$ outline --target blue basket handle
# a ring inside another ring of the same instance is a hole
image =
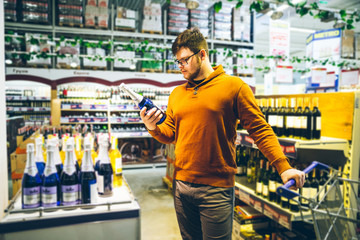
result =
[[[289,181],[282,186],[278,187],[277,189],[277,193],[281,196],[286,198],[291,199],[298,196],[300,195],[296,192],[289,190],[289,188],[293,186],[296,183],[294,179],[290,179]],[[305,169],[302,171],[306,174],[310,172],[315,168],[317,168],[321,170],[328,169],[329,169],[329,166],[325,164],[315,161],[313,161],[311,165],[310,165]]]

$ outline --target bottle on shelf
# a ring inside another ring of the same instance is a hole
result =
[[[271,97],[268,101],[269,105],[267,113],[268,122],[269,124],[272,128],[275,134],[276,134],[277,130],[277,109],[274,102],[275,100],[272,98]]]
[[[35,208],[40,207],[41,203],[41,190],[42,180],[38,171],[35,161],[34,154],[34,144],[30,143],[27,146],[27,159],[25,168],[22,180],[22,193],[21,197],[22,203],[22,208],[24,209]]]
[[[236,145],[236,160],[237,170],[236,175],[242,176],[241,175],[243,171],[240,167],[241,155],[241,147],[240,145]]]
[[[313,99],[312,106],[313,104],[312,117],[313,115],[312,122],[312,135],[313,139],[320,139],[321,135],[321,113],[318,107],[319,105],[319,98],[315,97]]]
[[[303,98],[297,98],[297,106],[296,111],[294,117],[294,133],[293,138],[298,139],[300,139],[302,135],[302,127],[303,109]]]
[[[307,173],[305,176],[305,181],[303,187],[301,189],[301,193],[302,197],[300,201],[301,201],[301,205],[307,208],[309,207],[309,202],[310,201],[306,200],[311,198],[311,182]],[[305,199],[306,198],[308,199]]]
[[[294,128],[295,124],[295,115],[296,109],[295,111],[296,100],[295,98],[291,98],[290,100],[290,104],[289,109],[286,115],[286,137],[290,137],[293,138],[294,136],[294,132],[295,132]]]
[[[61,189],[60,180],[55,164],[55,155],[54,157],[56,145],[51,142],[47,144],[47,160],[46,165],[44,171],[44,176],[41,194],[42,204],[43,207],[55,207],[60,205],[60,201]]]
[[[80,180],[81,198],[81,203],[85,204],[89,204],[96,203],[97,199],[97,185],[96,176],[93,164],[93,161],[91,157],[91,146],[90,139],[85,137],[84,142],[84,153],[81,168]]]
[[[75,205],[79,203],[79,176],[76,170],[75,164],[74,153],[74,146],[72,142],[67,142],[66,145],[65,149],[66,151],[66,155],[64,167],[60,180],[61,184],[61,205],[68,206]]]
[[[38,171],[41,177],[43,176],[43,174],[45,166],[45,161],[43,155],[43,141],[41,137],[39,137],[35,139],[36,148],[35,161]]]
[[[112,136],[111,137],[111,148],[109,153],[110,159],[111,164],[113,169],[113,182],[114,188],[122,186],[122,156],[118,148],[118,140],[116,137]]]
[[[272,165],[271,170],[272,168],[271,173],[269,177],[269,200],[272,202],[276,202],[276,189],[277,175],[278,175],[274,166],[273,167]]]
[[[328,179],[327,174],[327,172],[323,170],[321,170],[319,176],[320,174],[320,179],[318,180],[319,182],[319,201],[323,201],[326,199],[323,199],[326,191],[326,183]]]
[[[166,118],[166,114],[163,110],[158,107],[149,99],[144,97],[139,94],[136,93],[130,89],[123,83],[120,86],[121,90],[122,90],[128,94],[131,98],[131,99],[137,103],[140,109],[141,109],[144,107],[146,107],[148,111],[149,110],[155,107],[156,108],[161,111],[162,115],[161,119],[157,122],[157,124],[161,124]]]
[[[249,153],[250,157],[247,163],[247,181],[248,183],[252,183],[255,181],[253,180],[256,173],[255,171],[256,169],[256,165],[253,154],[254,152],[250,150],[249,149]]]
[[[327,205],[330,209],[331,208],[336,206],[336,191],[337,193],[336,185],[334,185],[333,170],[334,169],[330,169],[330,174],[331,178],[329,182],[326,186],[327,197],[326,202],[327,200]]]
[[[310,190],[311,198],[315,198],[318,193],[319,189],[319,183],[317,177],[317,169],[314,169],[312,172],[312,177],[310,186]],[[317,198],[314,200],[318,202],[320,200]]]
[[[312,113],[310,109],[310,99],[309,97],[305,97],[304,100],[304,109],[302,114],[301,127],[302,131],[301,138],[307,140],[311,140],[312,138]]]
[[[266,161],[266,171],[265,169],[264,174],[262,178],[262,196],[267,199],[269,199],[269,181],[271,173],[269,167],[269,161]]]
[[[55,136],[47,141],[51,144],[55,145],[53,156],[54,154],[54,158],[55,166],[56,167],[58,175],[60,178],[63,168],[63,162],[62,164],[59,148],[59,140],[57,136]]]
[[[98,194],[101,196],[111,196],[113,192],[113,171],[108,153],[108,139],[107,135],[102,135],[100,139],[99,140],[99,144],[100,146],[98,158],[96,162],[95,168],[97,175],[97,180]]]
[[[276,189],[283,185],[283,183],[280,175],[278,173],[277,176]],[[276,194],[276,203],[280,205],[281,203],[281,196],[278,194]]]
[[[286,126],[286,109],[287,107],[286,100],[285,98],[281,98],[279,99],[280,105],[279,103],[280,108],[278,108],[277,115],[277,121],[276,134],[278,137],[282,137],[285,136]]]
[[[298,212],[300,211],[299,198],[297,195],[296,197],[295,197],[291,199],[289,199],[289,207],[290,211],[294,212]],[[295,192],[298,193],[299,193],[299,189],[295,190],[290,190]]]
[[[260,161],[260,165],[259,169],[256,173],[256,187],[255,191],[256,195],[262,195],[262,188],[263,190],[262,184],[262,180],[264,176],[264,171],[263,164],[264,166],[264,161],[262,158]]]
[[[68,144],[72,144],[73,146],[72,150],[71,151],[73,155],[74,163],[78,177],[80,174],[80,166],[78,161],[77,158],[75,151],[77,150],[75,148],[76,144],[75,146],[75,141],[74,137],[69,137],[66,143],[66,145]]]

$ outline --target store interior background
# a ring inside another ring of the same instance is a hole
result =
[[[295,13],[293,8],[290,7],[283,10],[284,15],[281,20],[290,22],[290,56],[296,56],[301,57],[306,56],[306,38],[312,33],[316,31],[323,30],[332,29],[335,22],[333,21],[325,23],[308,15],[301,18]],[[6,116],[5,87],[12,87],[20,84],[24,88],[36,85],[45,92],[51,92],[48,86],[25,81],[23,82],[5,82],[5,74],[6,72],[4,58],[4,50],[3,46],[0,50],[0,77],[2,80],[0,84],[0,136],[6,136],[6,126],[5,122]],[[269,55],[269,24],[270,14],[264,14],[258,13],[255,18],[254,39],[254,50],[256,54]],[[274,84],[272,90],[272,94],[296,94],[305,92],[305,80],[300,73],[294,73],[293,84]],[[0,161],[0,192],[2,193],[0,199],[0,210],[2,213],[8,203],[8,185],[3,183],[8,183],[7,161]],[[325,8],[334,9],[360,9],[360,0],[326,0],[320,6]],[[264,72],[259,71],[255,71],[256,89],[256,94],[260,95],[264,94]],[[118,4],[131,9],[139,9],[144,5],[144,0],[120,0]],[[0,47],[4,45],[4,21],[3,2],[0,0]],[[6,146],[6,138],[0,137],[1,159],[7,159]],[[354,30],[356,34],[360,34],[360,22],[354,24],[355,28]],[[263,64],[265,61],[255,62],[254,65]],[[298,64],[297,68],[305,68],[305,65]],[[167,0],[159,0],[160,4],[165,4]],[[217,0],[209,0],[208,2],[212,3],[217,2]],[[319,2],[319,1],[310,0],[308,3]],[[228,3],[228,1],[224,0],[222,1]],[[180,74],[178,78],[182,78]]]

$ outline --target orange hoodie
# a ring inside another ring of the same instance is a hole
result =
[[[235,158],[236,123],[239,118],[242,125],[249,133],[261,151],[276,168],[279,174],[291,167],[281,149],[278,140],[270,126],[265,120],[263,115],[256,103],[250,87],[239,78],[225,74],[223,68],[220,64],[203,82],[197,85],[190,81],[175,88],[170,95],[166,113],[168,118],[154,130],[149,132],[154,138],[163,143],[175,143],[175,179],[193,183],[222,187],[233,187],[235,183],[236,164]]]

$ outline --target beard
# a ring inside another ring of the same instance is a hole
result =
[[[184,76],[184,77],[186,80],[190,80],[192,81],[198,77],[201,70],[202,61],[199,61],[198,57],[197,59],[196,57],[196,62],[197,66],[196,70],[192,73],[189,72],[189,76],[187,77]]]

